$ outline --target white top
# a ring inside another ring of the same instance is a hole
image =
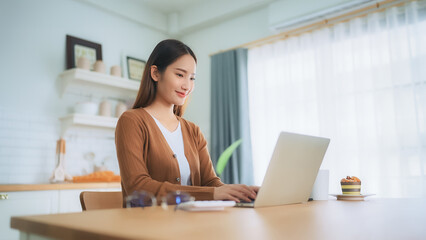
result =
[[[176,156],[177,161],[178,161],[181,178],[181,185],[192,185],[190,177],[190,170],[188,162],[186,157],[184,153],[184,146],[182,133],[180,121],[177,128],[175,131],[171,132],[160,123],[156,118],[151,115],[154,120],[161,131],[166,140],[167,140],[168,144]]]

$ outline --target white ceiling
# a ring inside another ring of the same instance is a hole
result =
[[[168,14],[176,12],[184,12],[185,10],[194,6],[203,4],[208,1],[212,1],[210,0],[138,0],[148,7],[157,11],[161,12],[165,14]]]
[[[178,37],[183,34],[187,34],[205,28],[259,9],[266,6],[276,0],[75,0],[118,16],[138,23],[155,30],[169,35],[173,37]]]

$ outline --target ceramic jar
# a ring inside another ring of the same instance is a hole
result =
[[[110,70],[110,74],[113,76],[121,77],[122,73],[121,72],[121,67],[117,65],[115,65],[111,67]]]
[[[90,63],[89,59],[83,56],[77,59],[77,68],[83,69],[86,70],[90,70]]]
[[[127,108],[126,104],[125,104],[121,102],[119,102],[116,107],[116,111],[115,115],[117,118],[121,116],[121,114],[125,112],[127,109]]]
[[[100,116],[111,117],[112,115],[112,108],[111,103],[107,100],[105,100],[101,102],[99,108],[99,114]]]
[[[104,73],[104,74],[106,73],[106,69],[105,65],[102,60],[97,60],[94,65],[94,70],[95,72]]]

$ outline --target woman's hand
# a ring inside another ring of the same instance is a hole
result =
[[[253,186],[248,186],[241,184],[226,184],[220,187],[216,187],[214,191],[214,197],[213,195],[214,200],[232,200],[238,202],[241,200],[248,202],[250,202],[256,198],[257,193],[259,189],[259,187]]]

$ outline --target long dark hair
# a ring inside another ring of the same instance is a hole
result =
[[[151,66],[155,65],[160,73],[163,73],[166,69],[166,68],[180,57],[184,55],[189,54],[194,58],[195,62],[197,62],[196,56],[190,48],[186,45],[180,41],[173,39],[168,39],[162,41],[156,45],[147,62],[144,70],[140,87],[138,93],[137,97],[133,106],[133,109],[146,107],[150,105],[154,100],[156,96],[157,92],[157,82],[154,81],[151,76]],[[184,108],[185,104],[183,106],[179,106],[175,105],[173,110],[174,114],[178,116],[183,116]]]

